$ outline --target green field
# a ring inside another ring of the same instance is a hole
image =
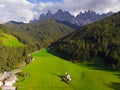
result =
[[[24,46],[24,44],[23,44],[20,42],[19,42],[17,38],[9,34],[7,34],[3,33],[0,29],[0,43],[1,41],[3,45],[6,46]]]
[[[42,49],[41,51],[36,52],[32,54],[35,59],[35,60],[23,69],[24,70],[22,71],[30,74],[24,78],[26,79],[22,79],[21,77],[21,82],[18,82],[16,85],[18,86],[18,90],[120,90],[120,72],[115,71],[111,71],[94,68],[91,68],[91,67],[84,64],[78,64],[80,65],[72,64],[74,63],[62,59],[49,53],[48,53],[46,49]],[[69,72],[70,75],[72,79],[72,81],[68,82],[64,79],[64,81],[62,77],[64,76],[66,71]]]

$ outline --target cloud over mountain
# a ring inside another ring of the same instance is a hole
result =
[[[112,11],[115,12],[120,10],[120,0],[64,0],[61,2],[56,3],[50,2],[41,2],[37,5],[38,7],[37,12],[38,10],[40,14],[40,12],[42,13],[48,11],[46,10],[51,10],[53,12],[57,11],[59,9],[67,10],[71,12],[71,13],[75,15],[79,13],[80,11],[91,10],[97,11],[99,13],[104,13]]]
[[[80,12],[82,11],[89,10],[93,10],[97,12],[98,13],[104,13],[112,11],[112,12],[116,12],[120,10],[120,0],[64,0],[57,2],[58,0],[55,2],[51,0],[51,1],[49,0],[49,2],[45,2],[45,0],[43,3],[43,0],[0,0],[0,23],[3,22],[5,22],[11,20],[19,21],[28,22],[34,17],[35,18],[39,16],[39,14],[45,13],[49,10],[54,13],[55,12],[59,9],[66,10],[70,12],[71,14],[76,15]]]

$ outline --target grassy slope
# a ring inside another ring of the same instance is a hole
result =
[[[43,50],[35,53],[33,53],[34,58],[35,56],[35,61],[34,61],[28,65],[28,66],[23,69],[23,71],[30,73],[30,76],[25,79],[25,80],[20,83],[16,84],[18,85],[18,90],[111,90],[116,89],[114,90],[119,90],[120,86],[120,76],[119,78],[120,74],[119,72],[112,72],[100,70],[91,69],[86,66],[87,65],[82,65],[82,64],[79,66],[72,63],[64,60],[58,57],[52,55],[48,53],[47,52],[44,48]],[[64,75],[67,70],[70,73],[72,80],[69,84],[62,80],[61,76],[63,76]]]
[[[2,41],[3,45],[8,46],[24,46],[21,42],[17,41],[19,40],[13,36],[9,34],[6,34],[2,32],[0,32],[0,40]]]

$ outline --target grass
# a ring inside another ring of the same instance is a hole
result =
[[[3,33],[4,31],[0,29],[0,33]]]
[[[19,42],[17,38],[9,34],[7,34],[3,33],[0,29],[0,40],[4,46],[24,46],[24,44],[23,44],[20,42]]]
[[[18,86],[18,90],[119,90],[120,88],[120,72],[115,72],[117,71],[111,72],[111,71],[95,69],[91,68],[88,66],[84,64],[77,65],[70,62],[62,59],[49,53],[48,53],[46,49],[42,49],[41,51],[36,52],[32,54],[35,59],[35,60],[23,69],[23,73],[24,72],[31,74],[25,78],[26,79],[16,84]],[[67,70],[69,73],[72,79],[72,81],[68,82],[62,78]]]

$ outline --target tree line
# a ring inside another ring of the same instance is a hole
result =
[[[24,47],[11,47],[3,46],[0,42],[0,72],[3,71],[8,71],[18,68],[20,63],[27,63],[30,57],[28,57],[28,54],[26,52]]]

